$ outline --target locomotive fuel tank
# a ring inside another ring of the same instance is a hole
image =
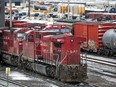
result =
[[[116,51],[116,29],[111,29],[107,31],[106,31],[103,36],[103,42],[104,46],[105,46],[110,49],[114,51],[115,53]]]

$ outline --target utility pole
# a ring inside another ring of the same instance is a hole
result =
[[[23,0],[22,3],[23,7],[27,6],[25,5],[26,1],[27,0]]]
[[[69,21],[70,13],[70,0],[68,0],[68,19]]]
[[[5,19],[4,12],[5,4],[5,0],[0,0],[0,27],[4,27],[5,25],[4,21]]]
[[[30,0],[28,0],[28,17],[30,17]]]
[[[9,0],[10,8],[10,29],[12,26],[12,0]]]

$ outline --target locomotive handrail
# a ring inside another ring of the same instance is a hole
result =
[[[59,66],[60,66],[62,62],[66,59],[68,55],[67,56],[67,51],[66,54],[59,64]]]
[[[62,61],[58,63],[58,58],[57,61],[58,66],[57,64],[56,66],[56,77],[60,76],[59,75],[59,74],[58,70],[59,72],[59,67],[62,63],[67,57],[67,51],[66,54],[62,60]]]
[[[80,55],[82,65],[83,64],[87,64],[87,53],[82,53]],[[85,55],[84,56],[84,54],[85,54]]]

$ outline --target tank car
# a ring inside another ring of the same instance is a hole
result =
[[[103,43],[105,47],[104,50],[105,48],[105,53],[107,53],[107,55],[112,55],[110,54],[116,53],[116,29],[111,29],[107,31],[106,31],[103,36]]]

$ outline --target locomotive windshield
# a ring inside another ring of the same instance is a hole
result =
[[[61,31],[62,33],[69,32],[71,31],[68,29],[61,29]]]
[[[50,29],[50,31],[60,32],[59,31],[59,29]]]
[[[50,29],[50,31],[59,32],[65,33],[70,32],[70,29]]]
[[[18,38],[24,39],[25,38],[25,34],[23,33],[18,33],[17,35],[17,39]]]

